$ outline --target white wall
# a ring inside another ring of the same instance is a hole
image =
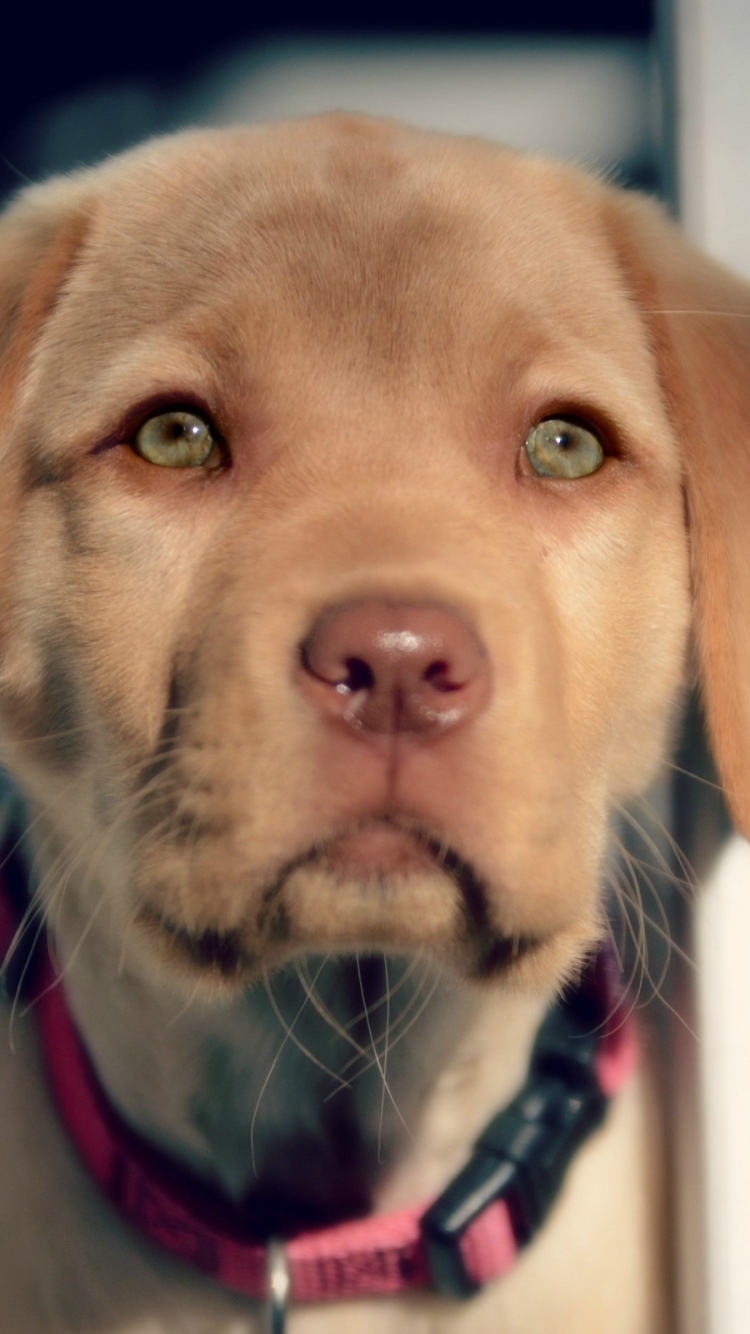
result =
[[[241,123],[340,109],[398,118],[419,127],[486,136],[518,148],[582,161],[602,169],[654,160],[654,80],[649,44],[638,39],[505,41],[485,39],[481,42],[452,40],[304,42],[281,41],[217,64],[206,76],[198,97],[203,104],[202,120],[215,124]]]
[[[750,846],[736,836],[729,844],[698,900],[695,927],[699,1116],[702,1156],[704,1211],[705,1318],[699,1323],[689,1303],[683,1313],[684,1334],[746,1334],[750,1327],[750,963]],[[676,0],[673,12],[676,108],[677,194],[682,222],[692,239],[718,259],[750,277],[750,4],[747,0]]]

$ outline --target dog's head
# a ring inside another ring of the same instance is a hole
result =
[[[684,684],[691,608],[716,754],[740,825],[750,826],[750,575],[743,512],[750,496],[749,292],[688,248],[654,206],[612,191],[581,173],[483,144],[409,132],[390,123],[328,117],[266,128],[190,134],[157,142],[93,171],[31,189],[10,209],[0,231],[3,438],[0,462],[0,713],[4,760],[32,804],[59,924],[104,909],[113,932],[166,973],[240,983],[304,951],[423,950],[465,977],[559,978],[600,931],[598,890],[609,810],[648,783],[666,750]]]

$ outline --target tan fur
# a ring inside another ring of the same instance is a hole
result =
[[[294,961],[372,950],[417,960],[399,995],[436,994],[389,1068],[393,1097],[414,1135],[407,1140],[389,1098],[372,1126],[380,1075],[370,1070],[346,1103],[368,1163],[363,1186],[378,1209],[430,1198],[459,1166],[479,1128],[520,1083],[540,1006],[603,931],[600,886],[611,809],[646,788],[667,752],[686,681],[692,590],[707,712],[738,826],[750,830],[750,578],[743,510],[750,496],[746,445],[748,289],[692,252],[654,206],[613,192],[579,172],[472,141],[419,134],[385,122],[332,117],[255,129],[185,135],[153,143],[96,170],[25,192],[0,229],[0,260],[11,331],[0,477],[0,732],[3,760],[30,803],[44,895],[71,1002],[105,1087],[136,1126],[233,1194],[250,1194],[312,1135],[322,1165],[333,1144],[321,1072],[287,1043],[276,1074],[283,1096],[272,1111],[276,1017],[258,980],[268,974],[293,1011]],[[651,1102],[641,1076],[576,1162],[552,1220],[511,1276],[462,1309],[433,1297],[293,1313],[292,1334],[339,1330],[656,1334],[669,1328]],[[255,1329],[252,1312],[133,1240],[82,1180],[46,1114],[40,1178],[56,1181],[68,1237],[59,1250],[26,1168],[23,1107],[38,1095],[28,1018],[4,1079],[7,1121],[8,1334],[87,1328],[94,1334]],[[470,624],[489,654],[493,697],[479,717],[430,745],[376,748],[320,719],[300,688],[299,645],[324,610],[370,595],[445,603]],[[407,873],[339,874],[335,858],[347,835],[385,820],[408,838],[433,839],[473,867],[485,898],[482,930],[471,924],[457,879],[438,856]],[[231,453],[231,466],[211,472],[153,467],[132,452],[133,433],[156,402],[194,404],[209,413]],[[574,483],[539,478],[524,461],[523,442],[536,421],[561,412],[593,420],[611,448],[603,469]],[[348,964],[333,961],[318,983],[339,1023]],[[225,1111],[205,1101],[209,1056],[229,1083]],[[492,942],[517,941],[516,962],[493,964]],[[313,1052],[324,1052],[323,1017],[306,1015]]]

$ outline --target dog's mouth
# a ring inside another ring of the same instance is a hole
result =
[[[418,832],[402,828],[385,818],[368,822],[337,837],[313,853],[313,858],[339,875],[368,876],[407,875],[411,873],[433,869],[436,861],[435,849],[430,840],[422,836]]]
[[[484,979],[507,971],[544,947],[546,935],[500,931],[492,919],[490,888],[478,871],[453,848],[421,826],[385,818],[368,819],[314,845],[287,863],[253,897],[254,906],[237,925],[226,927],[217,922],[188,926],[147,898],[139,908],[138,919],[162,953],[167,952],[173,963],[217,982],[246,985],[303,953],[347,953],[380,951],[427,954],[465,977]]]

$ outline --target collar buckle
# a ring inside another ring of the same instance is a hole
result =
[[[424,1244],[433,1285],[439,1292],[462,1299],[473,1295],[483,1285],[470,1272],[461,1243],[472,1223],[495,1201],[505,1202],[516,1247],[526,1246],[543,1224],[578,1147],[602,1121],[608,1101],[597,1083],[594,1066],[598,1039],[597,1029],[604,1017],[586,996],[574,995],[555,1007],[543,1022],[534,1048],[528,1080],[516,1098],[490,1123],[477,1142],[469,1162],[420,1220]]]

